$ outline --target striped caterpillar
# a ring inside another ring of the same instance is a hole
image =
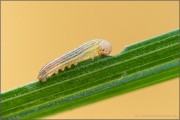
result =
[[[77,63],[83,60],[87,57],[90,56],[90,59],[91,57],[93,61],[94,59],[94,57],[98,55],[106,55],[110,54],[111,50],[112,50],[112,46],[107,41],[100,39],[96,39],[85,43],[71,51],[61,56],[46,64],[39,72],[39,74],[37,78],[42,82],[44,82],[46,81],[46,77],[55,73],[56,74],[57,74],[59,69],[61,69],[63,72],[65,68],[66,67],[70,68],[72,64],[77,65]]]

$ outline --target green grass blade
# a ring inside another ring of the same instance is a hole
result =
[[[59,71],[59,74],[49,77],[45,83],[35,82],[1,93],[1,117],[6,119],[29,118],[37,118],[74,108],[88,104],[117,95],[124,93],[157,83],[174,78],[179,76],[179,29],[160,35],[134,44],[126,47],[123,51],[116,55],[103,57],[102,56],[96,57],[94,61],[90,59],[80,62],[75,68],[74,66],[70,69],[66,69],[64,73]]]

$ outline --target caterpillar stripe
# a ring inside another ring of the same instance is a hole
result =
[[[39,72],[39,74],[37,78],[42,82],[44,82],[46,81],[46,77],[55,73],[56,74],[57,74],[59,69],[61,69],[63,72],[65,68],[66,67],[70,68],[72,64],[77,65],[77,63],[83,60],[87,57],[93,58],[91,59],[94,60],[94,57],[98,55],[107,55],[111,53],[112,47],[110,43],[104,40],[100,39],[96,39],[85,43],[71,51],[55,59],[48,63],[43,67],[42,68]]]

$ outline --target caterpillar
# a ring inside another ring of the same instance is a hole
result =
[[[48,63],[44,66],[42,68],[39,72],[38,77],[39,81],[44,82],[46,81],[46,77],[51,75],[55,73],[56,74],[57,74],[59,69],[63,71],[64,71],[65,67],[66,67],[70,68],[72,64],[77,65],[77,63],[83,60],[87,57],[93,58],[91,59],[94,60],[94,57],[98,55],[103,55],[101,56],[107,55],[111,53],[112,47],[110,43],[105,40],[100,39],[96,39],[85,43],[71,51],[55,59]]]

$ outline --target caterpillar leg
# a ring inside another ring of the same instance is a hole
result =
[[[39,78],[39,81],[44,82],[46,81],[46,77],[43,77]]]
[[[62,70],[60,71],[64,71],[65,68],[63,67],[59,68]]]
[[[56,69],[55,74],[58,74],[58,70],[57,71]]]
[[[77,62],[75,62],[74,65],[75,67],[77,64]]]
[[[94,59],[94,53],[93,50],[90,54],[90,55],[93,61]]]
[[[94,51],[95,55],[99,55],[98,49]]]
[[[66,67],[71,68],[71,65],[70,64]]]
[[[84,56],[82,56],[80,61],[81,61],[85,60],[86,56],[85,54]],[[76,62],[78,62],[77,60]]]
[[[93,61],[94,59],[94,57],[98,55],[98,50],[95,50],[91,52],[91,57]]]

